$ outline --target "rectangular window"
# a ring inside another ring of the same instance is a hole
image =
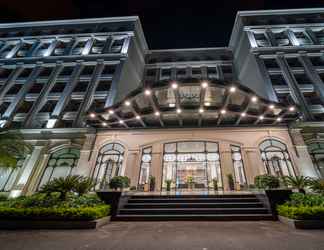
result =
[[[235,182],[241,185],[245,185],[247,184],[244,167],[241,151],[241,148],[238,146],[231,145],[231,149],[232,155],[233,164],[234,172]]]
[[[139,182],[139,189],[143,189],[143,185],[148,184],[149,184],[149,180],[151,164],[152,160],[152,147],[148,147],[143,149],[142,154],[140,169]]]

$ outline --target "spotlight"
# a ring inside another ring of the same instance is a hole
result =
[[[203,113],[204,111],[203,107],[202,109],[201,107],[199,110],[199,113]]]
[[[132,105],[131,104],[130,101],[125,101],[125,105],[128,106]]]
[[[203,88],[207,88],[208,87],[208,83],[205,81],[201,83],[201,87]]]
[[[179,115],[182,111],[181,109],[177,109],[176,111]]]
[[[136,117],[137,120],[140,120],[141,118],[138,114]]]
[[[256,101],[257,103],[258,98],[255,96],[254,95],[251,99],[251,101],[255,103]]]
[[[102,122],[102,126],[107,126],[108,124],[106,122]]]
[[[114,111],[113,110],[109,110],[108,113],[110,114],[114,114]]]
[[[156,111],[155,114],[155,116],[160,116],[160,112]]]
[[[226,112],[225,108],[224,110],[223,108],[220,112],[221,114],[225,114]]]
[[[175,82],[174,81],[171,85],[171,86],[173,89],[177,89],[178,88],[178,84]]]
[[[169,107],[171,107],[171,108],[175,107],[175,103],[169,103]]]
[[[231,86],[229,90],[232,94],[233,93],[236,91],[236,87],[232,86],[232,88]]]
[[[269,106],[270,109],[274,109],[276,107],[272,104],[270,105]]]
[[[294,106],[290,106],[292,107],[289,107],[289,111],[292,111],[290,112],[295,111],[295,107]]]
[[[145,93],[146,97],[147,96],[151,95],[151,90],[147,89],[146,89],[144,93]]]
[[[246,113],[242,112],[244,113],[241,113],[241,116],[244,117],[246,116]]]
[[[205,102],[204,105],[206,106],[210,106],[211,105],[210,102]]]
[[[91,113],[89,114],[90,118],[95,118],[96,116],[96,114],[95,113]]]
[[[259,115],[259,120],[263,120],[264,118],[265,117],[261,115],[260,117]]]
[[[278,122],[282,121],[282,119],[283,118],[279,117],[276,119]]]
[[[119,120],[119,123],[122,124],[125,122],[123,120]]]

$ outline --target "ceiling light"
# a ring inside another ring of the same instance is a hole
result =
[[[132,105],[131,104],[130,101],[125,101],[125,105],[128,106]]]
[[[176,106],[175,103],[169,103],[169,107],[173,108],[174,107]]]
[[[114,114],[114,111],[113,110],[109,110],[108,113],[110,114]]]
[[[199,113],[203,113],[204,111],[203,107],[202,109],[201,107],[199,110]]]
[[[290,106],[292,107],[289,107],[289,111],[295,111],[295,107],[294,106]]]
[[[151,95],[151,90],[147,89],[146,89],[144,93],[145,93],[146,97],[147,96]]]
[[[102,122],[102,126],[107,126],[108,124],[106,122]]]
[[[282,121],[282,119],[283,118],[279,117],[276,119],[278,122]]]
[[[254,95],[251,99],[251,101],[255,103],[256,101],[257,103],[258,98],[255,96]]]
[[[274,109],[276,107],[272,104],[270,105],[269,106],[270,109]]]
[[[225,108],[224,110],[223,108],[220,112],[221,114],[225,114],[226,112]]]
[[[140,120],[141,118],[138,114],[136,117],[137,120]]]
[[[177,89],[178,88],[178,84],[175,82],[174,81],[171,85],[171,86],[173,89]]]
[[[240,114],[242,115],[240,116],[245,117],[246,115],[246,113],[244,112]]]
[[[211,105],[210,102],[205,102],[204,105],[206,106],[210,106]]]
[[[92,118],[95,118],[96,116],[96,114],[94,113],[90,113],[90,115],[88,115]]]
[[[264,116],[262,114],[260,117],[259,115],[259,120],[263,120],[264,118]]]
[[[160,112],[156,111],[155,114],[155,116],[159,116],[160,114]]]
[[[233,93],[236,91],[236,87],[232,86],[232,88],[231,86],[229,90],[232,94]]]
[[[178,114],[182,112],[182,110],[181,109],[177,109],[176,111]]]
[[[203,88],[207,88],[208,87],[208,83],[205,81],[201,83],[201,87]]]
[[[119,123],[122,124],[125,122],[123,120],[119,120]]]

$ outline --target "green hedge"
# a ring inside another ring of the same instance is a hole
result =
[[[299,207],[292,206],[285,204],[281,205],[279,205],[277,209],[279,215],[290,218],[290,219],[303,220],[324,220],[324,207],[322,206],[297,206]]]
[[[92,207],[77,207],[79,208],[71,207],[38,207],[24,208],[6,207],[0,205],[0,218],[7,219],[28,219],[51,220],[92,220],[100,218],[109,215],[110,207],[109,205],[99,205]]]
[[[302,220],[324,220],[324,196],[317,194],[307,194],[295,193],[290,196],[290,200],[283,204],[278,206],[277,209],[279,215],[293,219]]]

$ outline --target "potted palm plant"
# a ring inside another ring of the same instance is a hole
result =
[[[166,191],[169,192],[171,191],[171,188],[172,180],[169,179],[165,181],[166,183]]]
[[[150,189],[149,187],[151,193],[152,192],[155,190],[155,177],[151,175],[149,177],[149,183]]]
[[[187,178],[186,179],[189,190],[192,190],[194,186],[194,184],[193,177],[191,176],[187,176]]]
[[[107,204],[111,204],[111,213],[113,217],[117,214],[118,206],[122,193],[124,189],[125,188],[129,187],[130,183],[130,179],[126,176],[116,176],[111,179],[109,183],[109,188],[110,186],[111,190],[107,190],[97,191],[97,195]]]
[[[311,180],[309,177],[301,176],[294,176],[296,177],[290,176],[287,176],[283,177],[285,183],[290,187],[294,189],[298,189],[298,192],[305,194],[305,188],[311,184]]]

